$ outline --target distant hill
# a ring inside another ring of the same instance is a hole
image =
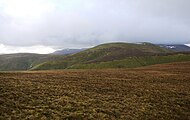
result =
[[[170,49],[149,43],[142,43],[112,43],[102,44],[92,48],[84,50],[85,49],[79,49],[81,50],[79,53],[78,49],[72,50],[70,48],[69,52],[60,51],[55,54],[48,54],[44,55],[36,54],[29,54],[25,53],[19,54],[14,54],[0,55],[0,71],[5,71],[28,70],[41,70],[64,69],[81,69],[104,68],[125,68],[123,67],[129,68],[145,66],[155,64],[175,62],[186,61],[190,61],[190,53],[176,52]]]
[[[10,54],[0,55],[0,70],[2,71],[6,71],[23,70],[28,70],[35,66],[36,65],[40,63],[46,62],[47,61],[51,61],[63,59],[64,56],[52,55],[44,55],[36,54],[24,53],[21,53],[17,54]]]
[[[38,65],[32,68],[33,70],[54,69],[59,69],[76,68],[73,66],[77,66],[83,64],[87,65],[88,64],[99,64],[103,62],[110,62],[118,60],[122,60],[130,58],[141,57],[158,55],[162,55],[173,52],[169,50],[150,43],[140,43],[136,44],[130,43],[107,43],[109,44],[105,44],[99,45],[93,48],[88,49],[84,51],[71,55],[69,55],[62,60],[46,62]],[[92,66],[88,68],[93,68],[93,66]]]
[[[177,52],[181,52],[190,51],[190,47],[186,45],[180,44],[159,44],[159,46],[167,49],[170,50]]]
[[[87,49],[83,48],[81,49],[65,49],[56,51],[53,53],[51,54],[60,55],[66,55],[78,53]]]

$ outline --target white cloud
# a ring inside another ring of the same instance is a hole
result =
[[[38,45],[38,46],[21,47],[9,46],[2,44],[0,44],[0,54],[4,54],[19,53],[31,53],[46,54],[51,53],[55,51],[55,49],[51,48],[52,47]]]
[[[190,47],[190,44],[184,44],[189,47]]]
[[[190,7],[190,0],[102,0],[104,1],[98,0],[0,0],[0,43],[8,45],[19,46],[32,46],[37,44],[47,46],[56,46],[65,48],[72,47],[86,47],[96,45],[101,43],[121,41],[128,42],[141,42],[143,41],[155,43],[168,43],[172,44],[179,43],[190,43],[190,13],[189,15]]]
[[[54,4],[52,4],[46,0],[0,0],[1,7],[3,8],[3,12],[9,16],[16,18],[23,19],[39,17],[42,15],[51,11],[54,9]]]

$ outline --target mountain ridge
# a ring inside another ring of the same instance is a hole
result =
[[[86,49],[76,53],[66,54],[67,55],[45,54],[36,54],[26,53],[12,54],[0,55],[0,70],[3,71],[26,70],[38,70],[61,69],[69,69],[90,68],[88,69],[97,68],[107,68],[112,67],[110,68],[131,67],[138,67],[146,65],[160,63],[160,62],[160,60],[164,61],[162,62],[161,63],[168,62],[177,61],[184,61],[189,60],[189,53],[181,53],[168,49],[149,43],[144,42],[140,43],[128,43],[119,42],[115,43],[107,43],[96,46],[92,48]],[[156,62],[150,62],[150,60],[154,60]],[[184,54],[182,55],[180,57],[180,54]],[[161,57],[163,56],[168,56],[166,57]],[[98,67],[96,66],[99,65]]]
[[[75,66],[86,65],[91,65],[93,66],[87,67],[87,68],[91,69],[92,68],[98,68],[92,65],[92,64],[99,64],[103,62],[109,62],[113,63],[113,61],[122,60],[120,61],[130,58],[135,58],[129,63],[131,64],[136,61],[136,57],[156,56],[166,55],[170,53],[170,54],[174,52],[173,51],[166,49],[150,43],[143,43],[139,44],[131,43],[123,43],[119,42],[115,43],[110,43],[102,44],[86,50],[72,55],[68,55],[64,60],[59,61],[55,61],[47,62],[40,64],[32,69],[32,70],[36,70],[55,69],[60,69],[81,68]],[[116,65],[115,65],[114,67],[121,67]],[[108,69],[111,66],[107,66]],[[159,59],[156,61],[159,62]],[[107,67],[102,67],[102,68],[106,68]],[[102,66],[98,67],[99,68],[101,68],[101,67]],[[85,67],[81,67],[82,69]],[[170,61],[172,60],[167,60]],[[127,67],[129,66],[124,66]]]
[[[88,48],[75,49],[71,49],[67,48],[67,49],[58,50],[52,53],[52,54],[57,55],[66,55],[73,54],[86,50]]]

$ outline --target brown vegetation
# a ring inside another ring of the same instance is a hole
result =
[[[54,71],[8,72],[0,73],[0,119],[9,119],[7,118],[16,119],[108,119],[106,120],[115,119],[190,119],[190,73],[190,62],[185,62],[183,63],[178,63],[161,65],[157,65],[135,69],[115,69],[93,70],[74,70]]]

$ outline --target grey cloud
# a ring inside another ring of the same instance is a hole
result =
[[[26,46],[37,45],[42,45],[64,47],[86,47],[91,46],[102,43],[109,42],[123,41],[128,42],[139,42],[144,41],[156,43],[190,43],[190,13],[189,15],[190,7],[190,1],[188,0],[127,0],[106,0],[102,1],[98,0],[67,0],[63,1],[59,0],[50,0],[46,2],[52,2],[52,4],[55,4],[55,8],[47,14],[42,15],[39,19],[17,19],[0,12],[0,43],[10,45]]]

